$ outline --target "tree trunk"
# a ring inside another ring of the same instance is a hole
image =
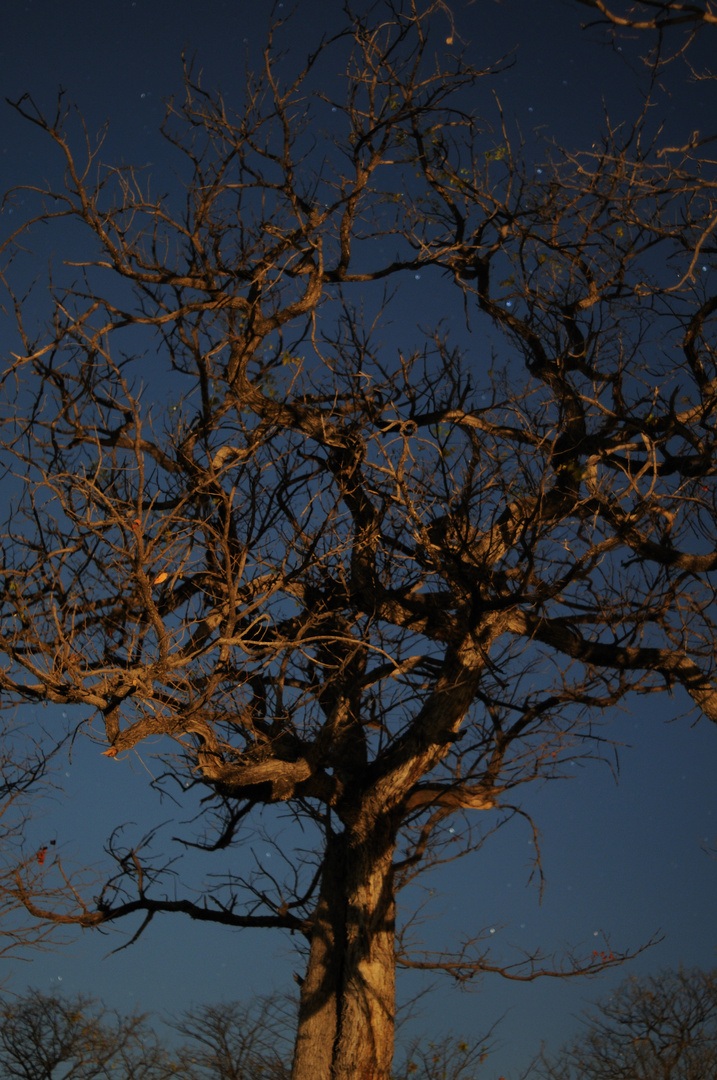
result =
[[[305,979],[302,988],[292,1080],[390,1080],[393,1052],[395,1017],[395,903],[392,866],[396,832],[388,821],[380,819],[370,830],[351,829],[329,839]]]

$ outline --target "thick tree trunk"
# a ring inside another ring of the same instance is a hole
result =
[[[341,957],[335,939],[340,939],[344,908],[342,891],[344,882],[344,836],[330,839],[325,853],[320,894],[315,914],[308,963],[301,991],[298,1026],[292,1075],[293,1080],[329,1080],[336,1039],[338,987],[340,983]]]
[[[381,822],[362,836],[351,830],[332,838],[326,850],[321,891],[316,913],[306,976],[302,987],[297,1038],[292,1080],[390,1080],[393,1051],[395,1018],[395,906],[392,866],[395,838],[393,828],[386,822]]]

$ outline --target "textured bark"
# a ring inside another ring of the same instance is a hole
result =
[[[388,1080],[392,1063],[395,1015],[395,906],[392,865],[394,843],[393,828],[386,820],[381,820],[361,838],[353,830],[332,838],[326,853],[321,895],[314,923],[309,961],[302,989],[298,1030],[292,1080]]]
[[[297,1033],[292,1080],[322,1080],[330,1077],[336,1039],[338,994],[341,968],[340,946],[337,941],[336,928],[340,923],[344,908],[341,894],[345,867],[341,838],[331,838],[324,857],[321,889],[313,921],[309,958],[301,991]]]

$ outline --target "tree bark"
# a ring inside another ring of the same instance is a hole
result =
[[[395,903],[392,862],[395,844],[395,827],[383,817],[367,829],[352,828],[328,840],[321,891],[316,911],[306,975],[302,988],[292,1080],[389,1080],[393,1054],[395,1015]]]

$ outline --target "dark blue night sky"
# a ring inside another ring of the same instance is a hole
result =
[[[476,1036],[503,1016],[485,1078],[517,1078],[544,1041],[553,1051],[573,1029],[581,1007],[631,974],[677,965],[715,966],[717,860],[708,853],[717,841],[717,729],[706,720],[686,717],[689,701],[678,694],[633,699],[630,711],[604,717],[605,732],[619,747],[606,750],[606,762],[575,762],[573,779],[526,791],[523,805],[540,828],[545,890],[529,884],[534,850],[530,828],[517,818],[489,840],[483,850],[422,883],[436,891],[419,934],[428,942],[450,944],[451,935],[486,928],[500,949],[559,951],[567,946],[637,948],[655,935],[663,940],[626,967],[596,979],[518,984],[487,977],[470,993],[460,993],[449,980],[437,982],[414,1030]],[[167,150],[157,134],[166,98],[181,91],[181,53],[193,55],[207,85],[220,85],[227,100],[240,108],[243,62],[261,49],[271,5],[247,0],[26,0],[4,8],[0,67],[0,100],[29,92],[43,109],[52,110],[60,84],[94,130],[110,120],[105,158],[145,165],[158,186],[171,183]],[[595,142],[606,117],[628,121],[639,104],[646,77],[638,59],[644,40],[612,48],[600,32],[580,30],[586,10],[570,0],[454,0],[455,27],[474,62],[487,64],[505,55],[505,70],[480,83],[486,116],[495,117],[497,95],[509,125],[519,128],[538,168],[544,139],[582,148]],[[127,939],[117,933],[71,937],[65,948],[16,959],[0,958],[0,987],[87,992],[124,1011],[138,1006],[161,1016],[197,1004],[292,988],[291,972],[299,967],[291,939],[270,932],[236,933],[168,917],[157,920],[136,946],[108,955]],[[89,863],[100,858],[107,830],[119,821],[135,822],[144,831],[170,817],[149,786],[153,764],[145,755],[120,763],[101,757],[99,746],[79,736],[61,773],[67,783],[66,796],[55,795],[27,841],[29,849],[54,838],[68,862]],[[0,109],[1,189],[57,174],[45,139],[4,105]],[[715,122],[717,82],[689,82],[684,66],[669,70],[659,101],[668,132],[677,139]],[[321,33],[339,24],[343,5],[337,0],[299,0],[286,45],[296,63]],[[408,321],[462,320],[462,312],[441,310],[442,298],[426,280],[413,278],[402,285]],[[695,48],[694,67],[705,67],[714,53],[715,35]],[[12,324],[1,315],[0,342],[10,348]],[[404,999],[424,985],[406,979],[398,988]],[[255,858],[277,857],[257,838]],[[467,338],[465,348],[490,350],[490,343]],[[9,210],[0,220],[3,236],[14,224]],[[206,873],[218,869],[207,857]]]

